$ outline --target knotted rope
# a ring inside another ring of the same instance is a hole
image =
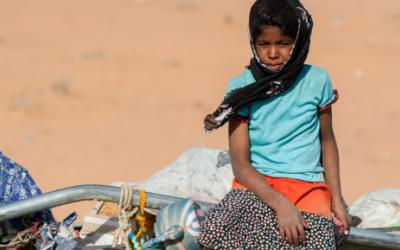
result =
[[[119,206],[119,210],[118,221],[119,225],[118,229],[114,233],[114,237],[112,245],[114,249],[118,244],[124,243],[126,250],[131,248],[130,242],[128,236],[131,231],[131,227],[129,223],[129,219],[137,212],[137,209],[133,210],[132,201],[133,190],[127,184],[122,184],[121,187]]]

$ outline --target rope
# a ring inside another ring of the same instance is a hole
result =
[[[114,249],[118,244],[124,243],[126,249],[130,249],[131,247],[128,236],[131,231],[131,227],[129,223],[129,219],[135,214],[137,210],[132,210],[132,199],[133,191],[127,184],[122,184],[121,187],[120,197],[119,204],[119,210],[118,221],[119,225],[118,229],[114,233],[114,237],[112,245]]]
[[[36,236],[41,232],[37,230],[39,224],[37,223],[36,223],[31,227],[26,229],[20,232],[7,244],[0,244],[0,249],[20,248],[25,246],[30,243],[30,241],[36,237]]]
[[[146,233],[146,227],[145,229],[146,219],[144,210],[146,203],[146,194],[144,190],[139,190],[140,194],[139,210],[135,217],[136,222],[137,221],[139,225],[139,229],[138,231],[131,240],[132,246],[133,244],[133,249],[137,250],[141,250],[142,249],[140,245],[142,242],[143,244],[144,238],[141,236]]]

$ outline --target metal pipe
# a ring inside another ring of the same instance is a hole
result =
[[[118,203],[120,196],[120,187],[100,185],[81,185],[62,189],[42,194],[38,196],[6,205],[0,207],[0,221],[2,221],[15,218],[54,207],[85,200],[100,200]],[[159,209],[167,205],[181,200],[182,198],[171,196],[146,192],[147,199],[146,200],[146,208]],[[138,190],[133,190],[132,205],[138,206],[140,200]],[[201,202],[199,204],[203,209],[207,210],[214,204]]]
[[[383,232],[379,230],[369,229],[355,228],[350,228],[350,233],[347,241],[353,243],[360,245],[364,245],[374,247],[381,249],[400,249],[400,235],[397,235]]]
[[[42,194],[38,196],[6,205],[0,207],[0,221],[11,219],[36,212],[70,203],[86,200],[100,200],[118,203],[120,196],[120,187],[100,185],[81,185],[62,189]],[[351,228],[347,241],[353,243],[363,245],[374,246],[389,249],[400,249],[400,236],[386,233],[378,230],[373,230],[355,228]],[[146,192],[147,197],[146,202],[146,208],[158,209],[179,201],[183,198],[172,196]],[[135,207],[139,205],[139,191],[133,190],[132,203]],[[203,202],[196,202],[206,211],[216,204]]]

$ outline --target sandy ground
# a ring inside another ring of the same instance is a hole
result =
[[[24,1],[4,0],[0,2],[0,150],[27,168],[44,192],[74,185],[91,183],[108,184],[116,180],[123,181],[140,182],[175,159],[187,146],[227,148],[226,127],[206,136],[202,130],[202,117],[214,109],[221,99],[228,80],[242,71],[250,57],[246,24],[251,0],[58,0],[28,0]],[[307,62],[327,68],[341,98],[334,108],[334,124],[341,155],[341,173],[345,198],[350,203],[366,192],[384,187],[399,187],[400,135],[398,128],[400,124],[399,82],[395,75],[399,73],[400,37],[400,2],[396,0],[303,0],[315,19],[312,48]],[[55,209],[56,217],[61,218],[74,208],[83,216],[93,203],[80,203]]]

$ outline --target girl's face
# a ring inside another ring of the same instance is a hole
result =
[[[258,56],[261,62],[266,65],[269,70],[276,72],[280,71],[283,67],[285,62],[289,59],[291,50],[292,50],[294,43],[293,39],[288,36],[282,34],[282,32],[280,28],[276,26],[269,26],[263,26],[261,33],[256,40],[255,44],[255,48]]]

